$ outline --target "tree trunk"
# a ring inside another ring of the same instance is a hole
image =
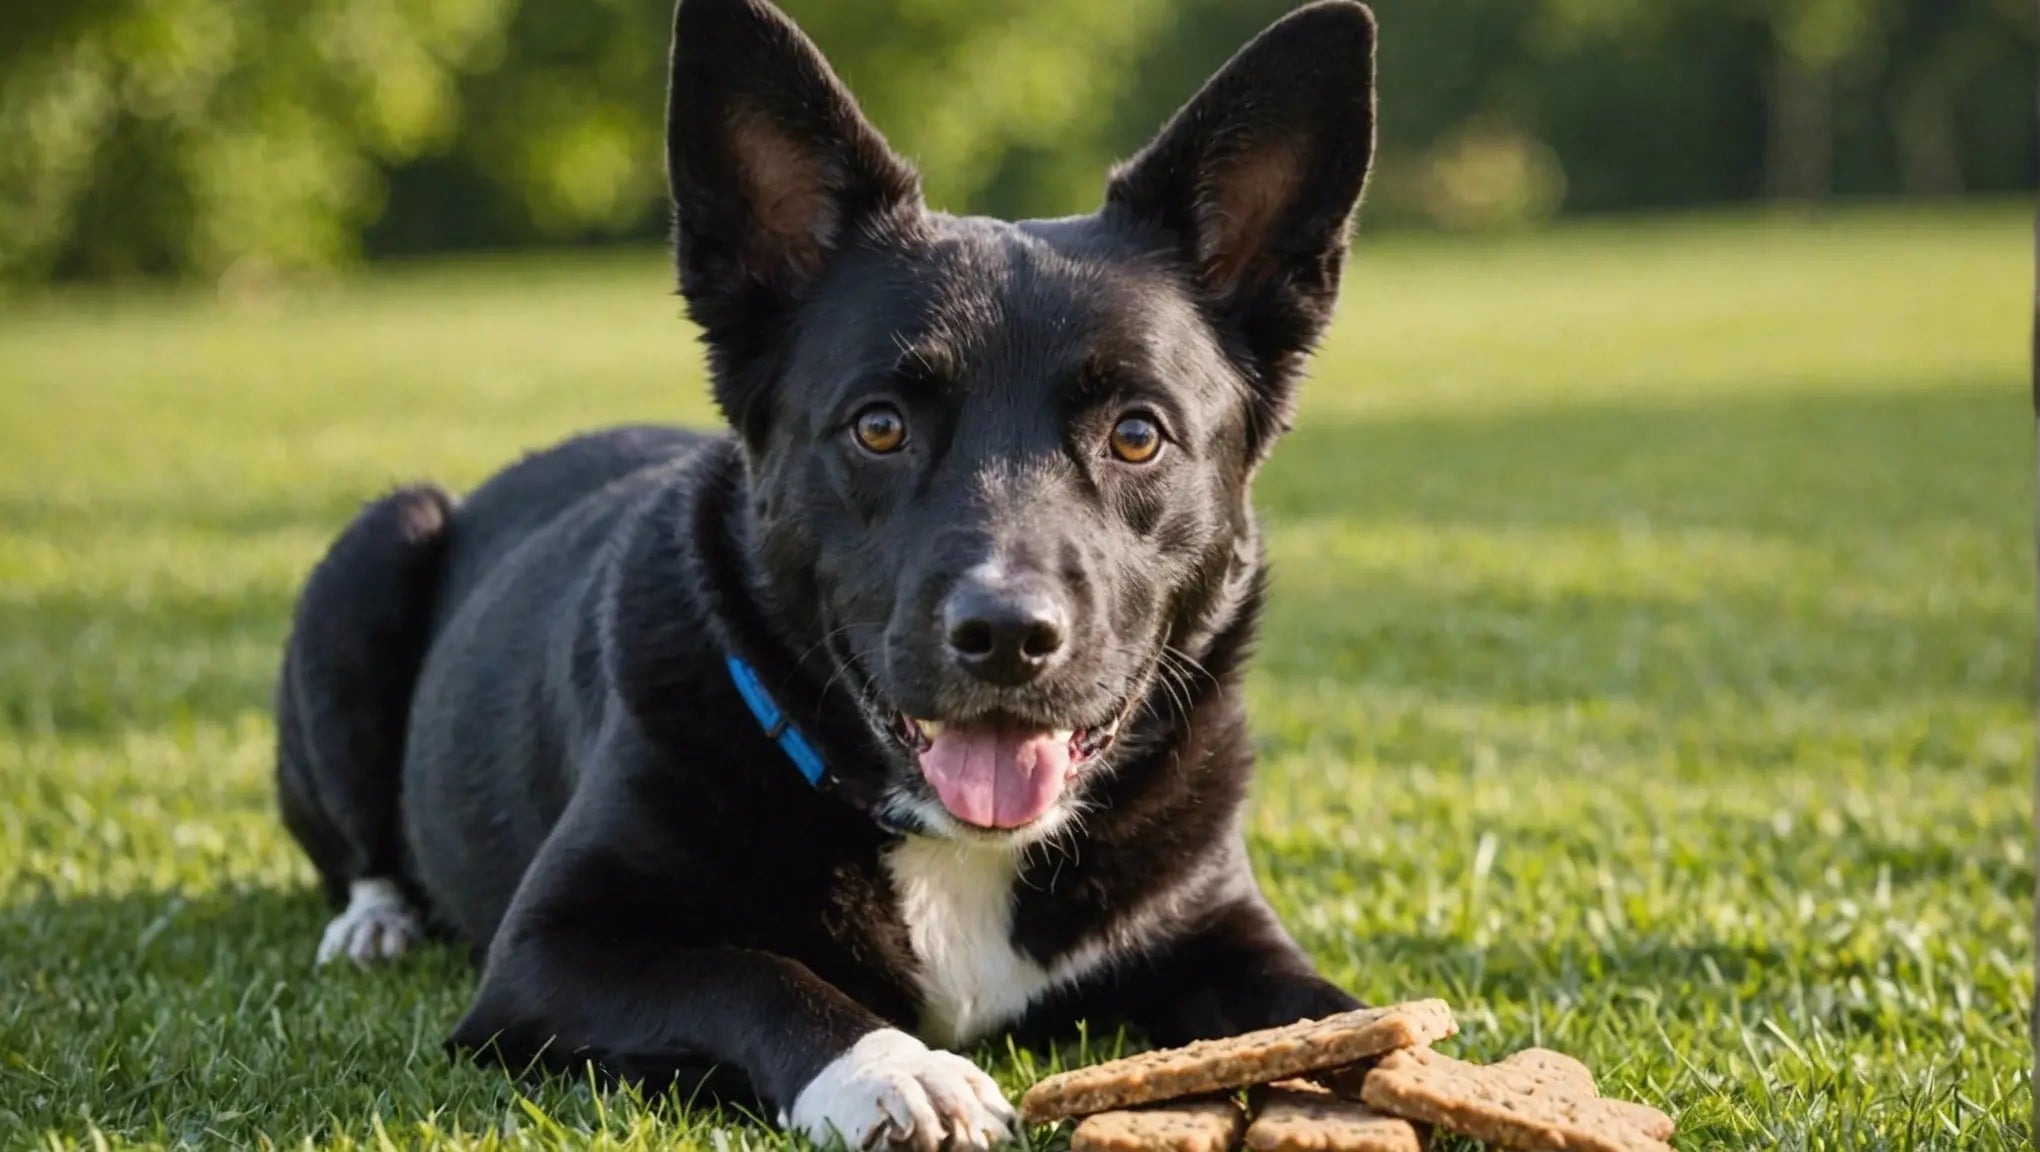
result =
[[[1833,68],[1809,65],[1795,57],[1784,45],[1776,45],[1767,88],[1769,120],[1765,166],[1766,192],[1772,199],[1807,202],[1822,200],[1831,192],[1833,140]]]
[[[1952,89],[1930,70],[1898,88],[1889,102],[1900,187],[1909,196],[1955,196],[1965,190]]]

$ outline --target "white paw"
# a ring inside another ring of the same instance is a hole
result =
[[[321,966],[343,955],[361,967],[378,958],[393,958],[405,952],[422,935],[419,922],[394,883],[386,879],[371,878],[351,882],[348,905],[325,929],[316,952],[316,962]]]
[[[885,1028],[867,1034],[817,1074],[780,1118],[782,1126],[797,1130],[822,1147],[846,1146],[852,1149],[897,1148],[928,1152],[985,1150],[1010,1139],[1015,1114],[992,1079],[970,1061],[952,1053],[929,1049],[921,1041],[897,1029]]]

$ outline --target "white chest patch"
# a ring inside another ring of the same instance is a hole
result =
[[[917,981],[921,1001],[920,1036],[930,1043],[952,1048],[965,1046],[1017,1020],[1046,991],[1077,982],[1119,958],[1136,955],[1170,937],[1198,912],[1253,896],[1253,881],[1242,842],[1236,833],[1185,874],[1105,924],[1046,968],[1014,949],[1011,936],[1015,884],[1023,857],[1018,851],[984,849],[926,837],[908,836],[884,857],[919,966]]]
[[[928,1041],[950,1047],[964,1045],[1020,1015],[1038,994],[1068,973],[1052,973],[1014,949],[1010,940],[1014,885],[1021,856],[1011,851],[982,849],[925,837],[909,836],[884,857],[920,968],[917,977],[922,1007],[919,1031]]]

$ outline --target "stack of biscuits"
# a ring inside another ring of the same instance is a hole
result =
[[[1527,1049],[1488,1066],[1464,1062],[1429,1048],[1458,1031],[1450,1008],[1437,999],[1353,1011],[1313,1021],[1141,1055],[1047,1077],[1025,1095],[1022,1112],[1034,1124],[1082,1116],[1072,1137],[1072,1152],[1231,1152],[1242,1145],[1253,1152],[1420,1152],[1434,1127],[1521,1152],[1669,1152],[1674,1123],[1664,1112],[1641,1104],[1600,1097],[1591,1070],[1573,1058],[1545,1049]]]

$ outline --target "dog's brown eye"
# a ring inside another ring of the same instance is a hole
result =
[[[875,454],[888,454],[898,451],[906,442],[906,429],[903,415],[890,404],[873,404],[860,411],[854,419],[853,428],[856,438],[862,447]]]
[[[1153,459],[1159,452],[1163,442],[1159,426],[1146,416],[1132,415],[1123,418],[1116,423],[1109,438],[1110,449],[1119,460],[1130,463],[1144,463]]]

